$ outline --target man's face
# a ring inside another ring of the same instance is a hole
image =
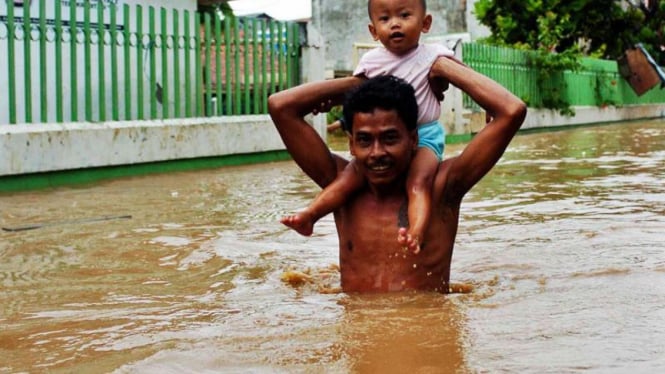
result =
[[[417,131],[409,132],[395,110],[374,109],[372,113],[355,113],[353,119],[353,131],[349,138],[349,145],[351,153],[356,159],[356,166],[360,172],[371,185],[380,186],[402,180],[405,175],[417,145]]]
[[[417,46],[420,38],[421,32],[428,32],[431,25],[431,15],[426,15],[421,0],[373,0],[370,4],[370,19],[369,30],[375,40],[379,40],[389,51],[395,54],[400,55],[407,53]]]

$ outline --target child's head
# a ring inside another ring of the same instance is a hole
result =
[[[347,133],[352,133],[354,115],[357,113],[370,113],[377,109],[390,110],[394,110],[409,132],[415,130],[417,126],[418,106],[416,101],[414,89],[411,85],[402,79],[391,75],[375,77],[364,82],[350,92],[347,96],[343,106],[343,128]]]
[[[404,54],[418,46],[420,35],[429,31],[432,20],[432,16],[426,13],[426,0],[368,0],[368,10],[370,21],[369,30],[374,39],[379,41],[391,52],[398,55]]]

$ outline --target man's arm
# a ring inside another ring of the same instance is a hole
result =
[[[304,116],[314,111],[320,111],[322,102],[336,105],[341,103],[346,92],[363,81],[359,78],[349,77],[304,84],[272,95],[268,99],[269,112],[282,139],[293,159],[308,176],[321,187],[325,187],[336,178],[338,170],[343,167],[344,160],[332,154],[323,140],[313,128],[304,120]]]
[[[459,156],[449,160],[448,170],[446,174],[444,199],[461,199],[498,161],[523,122],[527,111],[525,103],[496,82],[461,63],[450,58],[440,57],[433,65],[430,71],[430,77],[444,79],[465,92],[486,111],[491,119],[483,129],[476,135]]]

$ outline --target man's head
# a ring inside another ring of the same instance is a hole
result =
[[[370,21],[369,30],[374,39],[380,41],[390,52],[400,55],[407,53],[418,45],[421,33],[427,33],[431,27],[432,17],[426,13],[426,4],[425,0],[368,0],[368,10]]]
[[[353,117],[357,112],[370,113],[375,109],[395,110],[398,115],[409,132],[415,130],[417,125],[418,108],[413,87],[403,79],[390,75],[386,75],[369,79],[351,91],[346,97],[343,106],[343,128],[348,134],[353,134]]]
[[[402,79],[392,76],[380,76],[368,80],[349,93],[343,106],[344,128],[349,135],[349,146],[351,153],[356,159],[356,166],[370,184],[375,185],[391,183],[405,175],[417,145],[417,120],[418,108],[413,87]]]

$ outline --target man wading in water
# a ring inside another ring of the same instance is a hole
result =
[[[419,253],[415,254],[397,243],[398,229],[405,226],[407,201],[406,180],[410,163],[418,143],[416,128],[417,106],[412,86],[400,79],[387,75],[366,80],[352,77],[309,83],[276,93],[269,98],[269,112],[292,158],[309,177],[322,188],[331,183],[350,161],[331,153],[324,141],[304,119],[304,115],[330,105],[340,104],[345,95],[351,90],[343,104],[345,129],[349,135],[349,147],[357,168],[367,183],[334,212],[339,241],[341,285],[344,292],[381,292],[411,290],[435,291],[445,293],[449,291],[450,266],[459,219],[460,204],[465,194],[496,164],[521,125],[526,114],[525,104],[496,82],[448,57],[441,57],[432,65],[430,76],[442,77],[466,93],[487,111],[490,120],[458,156],[448,158],[439,164],[432,188],[432,208]]]

